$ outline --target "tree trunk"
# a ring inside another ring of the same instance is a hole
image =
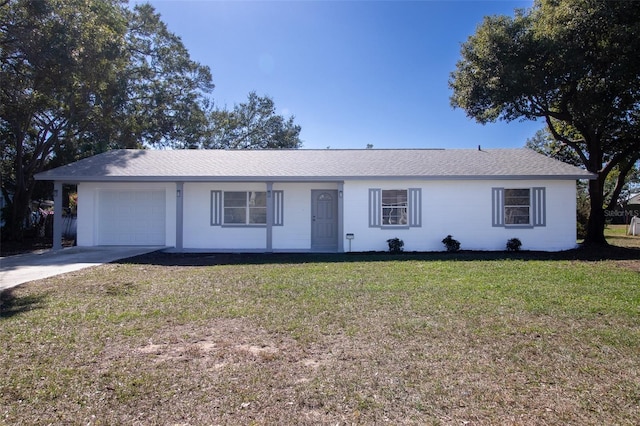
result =
[[[25,175],[25,169],[23,153],[23,139],[24,133],[17,128],[15,139],[16,154],[13,163],[15,174],[15,186],[13,195],[10,206],[6,229],[7,233],[6,237],[13,241],[24,241],[25,222],[28,218],[31,197],[33,190],[33,180]]]
[[[8,239],[14,241],[21,241],[24,239],[25,221],[29,212],[29,206],[30,198],[26,192],[20,188],[16,188],[16,192],[14,195],[10,205],[10,213],[7,222],[7,227],[6,227]]]
[[[604,200],[604,190],[603,179],[599,175],[598,179],[592,180],[589,181],[590,210],[590,214],[587,226],[587,233],[584,242],[584,246],[604,246],[608,245],[604,235],[604,229],[606,224],[605,219],[605,214],[603,206]]]

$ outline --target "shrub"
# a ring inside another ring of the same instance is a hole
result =
[[[456,252],[460,250],[460,242],[454,239],[453,239],[451,235],[448,235],[447,237],[442,240],[442,242],[445,246],[447,251],[450,252]]]
[[[585,239],[587,232],[587,226],[590,214],[590,205],[588,197],[583,189],[583,191],[579,192],[577,198],[577,212],[576,216],[577,234],[577,239]]]
[[[389,252],[393,254],[401,253],[403,250],[404,243],[401,239],[397,238],[391,238],[393,239],[388,239],[387,241],[389,248]]]
[[[520,251],[522,245],[521,241],[517,238],[512,238],[507,241],[506,246],[507,251]]]

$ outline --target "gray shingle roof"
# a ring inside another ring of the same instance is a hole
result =
[[[379,150],[164,150],[114,150],[35,175],[37,180],[54,180],[68,182],[95,181],[211,181],[232,180],[239,181],[262,180],[283,181],[397,178],[418,179],[590,179],[594,175],[576,167],[552,159],[528,149],[489,149],[480,151],[476,149],[430,150],[421,149]]]

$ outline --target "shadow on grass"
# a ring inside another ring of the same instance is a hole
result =
[[[37,309],[41,309],[43,307],[46,296],[42,294],[38,295],[32,295],[21,297],[15,296],[13,288],[0,292],[0,319],[9,318],[22,313]]]
[[[168,266],[200,266],[242,264],[287,264],[361,262],[408,261],[478,261],[519,260],[544,260],[548,261],[559,260],[595,261],[608,260],[640,260],[640,249],[614,246],[604,248],[582,248],[559,252],[521,251],[517,252],[495,251],[462,251],[454,253],[442,252],[404,252],[400,254],[392,254],[384,252],[362,252],[330,254],[308,253],[171,253],[159,251],[118,261],[115,263],[132,264],[142,264]]]

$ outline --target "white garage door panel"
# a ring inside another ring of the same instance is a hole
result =
[[[99,194],[98,203],[98,245],[165,245],[165,191],[104,191]]]

